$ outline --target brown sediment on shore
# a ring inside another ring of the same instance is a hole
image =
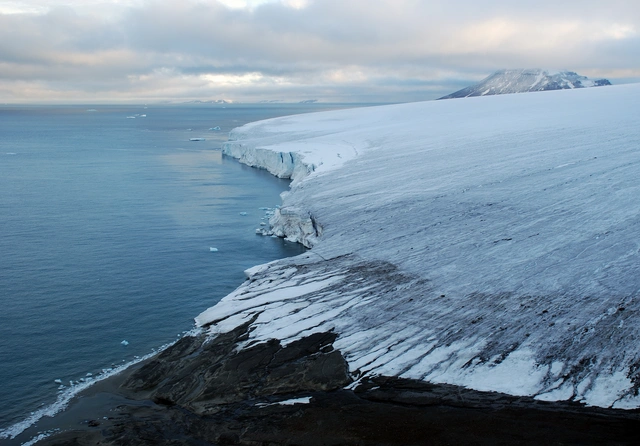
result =
[[[60,432],[37,443],[41,445],[393,445],[522,444],[637,444],[640,440],[640,412],[586,407],[577,403],[536,401],[530,398],[470,390],[459,387],[382,376],[362,379],[353,390],[344,389],[353,381],[340,351],[333,349],[334,333],[317,333],[284,346],[275,340],[237,350],[238,343],[247,340],[249,323],[227,333],[210,340],[205,334],[184,338],[162,353],[116,376],[98,383],[77,397],[66,411],[53,419],[41,422],[36,430],[59,428]],[[33,429],[14,440],[22,442],[36,434]]]

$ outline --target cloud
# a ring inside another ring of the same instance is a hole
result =
[[[280,99],[371,100],[400,101],[432,99],[481,78],[498,68],[535,67],[564,68],[611,77],[624,72],[623,78],[640,77],[639,45],[640,5],[634,0],[562,2],[542,0],[526,7],[511,1],[430,0],[260,0],[180,1],[150,0],[92,1],[12,1],[9,15],[0,6],[0,101],[82,100],[178,100],[200,98],[232,97],[239,100]]]

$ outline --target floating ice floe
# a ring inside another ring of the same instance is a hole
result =
[[[246,212],[240,212],[239,214],[242,216],[246,216],[249,214]]]
[[[58,384],[62,384],[62,380],[60,379],[56,379],[55,378],[54,383]]]
[[[211,128],[208,130],[215,131],[219,131],[222,129],[218,126],[216,126]]]
[[[129,345],[129,342],[127,340],[123,340],[122,342],[121,340],[121,345],[125,346]]]
[[[218,252],[218,248],[212,247],[208,248],[210,249],[210,252]]]
[[[203,138],[190,138],[190,141],[204,141],[207,139]]]
[[[133,116],[127,116],[127,119],[134,119],[137,117]]]

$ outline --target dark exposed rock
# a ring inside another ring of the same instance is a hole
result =
[[[249,323],[211,340],[204,334],[194,337],[186,337],[135,372],[122,386],[123,390],[131,395],[143,396],[165,406],[177,405],[198,414],[218,413],[221,404],[228,404],[253,398],[300,392],[329,391],[341,388],[350,382],[347,365],[339,351],[321,351],[334,342],[336,335],[332,333],[317,333],[289,344],[285,348],[275,339],[236,351],[239,342],[246,340]]]
[[[119,377],[121,395],[115,407],[103,407],[109,417],[95,416],[96,420],[76,424],[69,430],[44,440],[44,445],[310,445],[328,445],[487,444],[635,444],[640,432],[640,412],[587,408],[577,403],[548,403],[496,393],[473,391],[450,385],[433,384],[397,378],[381,377],[364,378],[353,391],[343,389],[351,381],[344,358],[332,345],[336,338],[335,333],[316,333],[284,346],[277,339],[239,349],[239,343],[247,341],[249,323],[230,332],[211,339],[204,335],[184,338],[142,366]],[[292,404],[292,398],[310,398],[309,404]]]

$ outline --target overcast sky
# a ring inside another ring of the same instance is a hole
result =
[[[49,0],[0,1],[0,102],[144,102],[227,99],[245,102],[264,100],[355,102],[403,102],[433,99],[475,82],[502,68],[531,68],[568,69],[590,77],[607,77],[614,83],[640,81],[640,0],[541,0],[522,2],[514,0]]]

